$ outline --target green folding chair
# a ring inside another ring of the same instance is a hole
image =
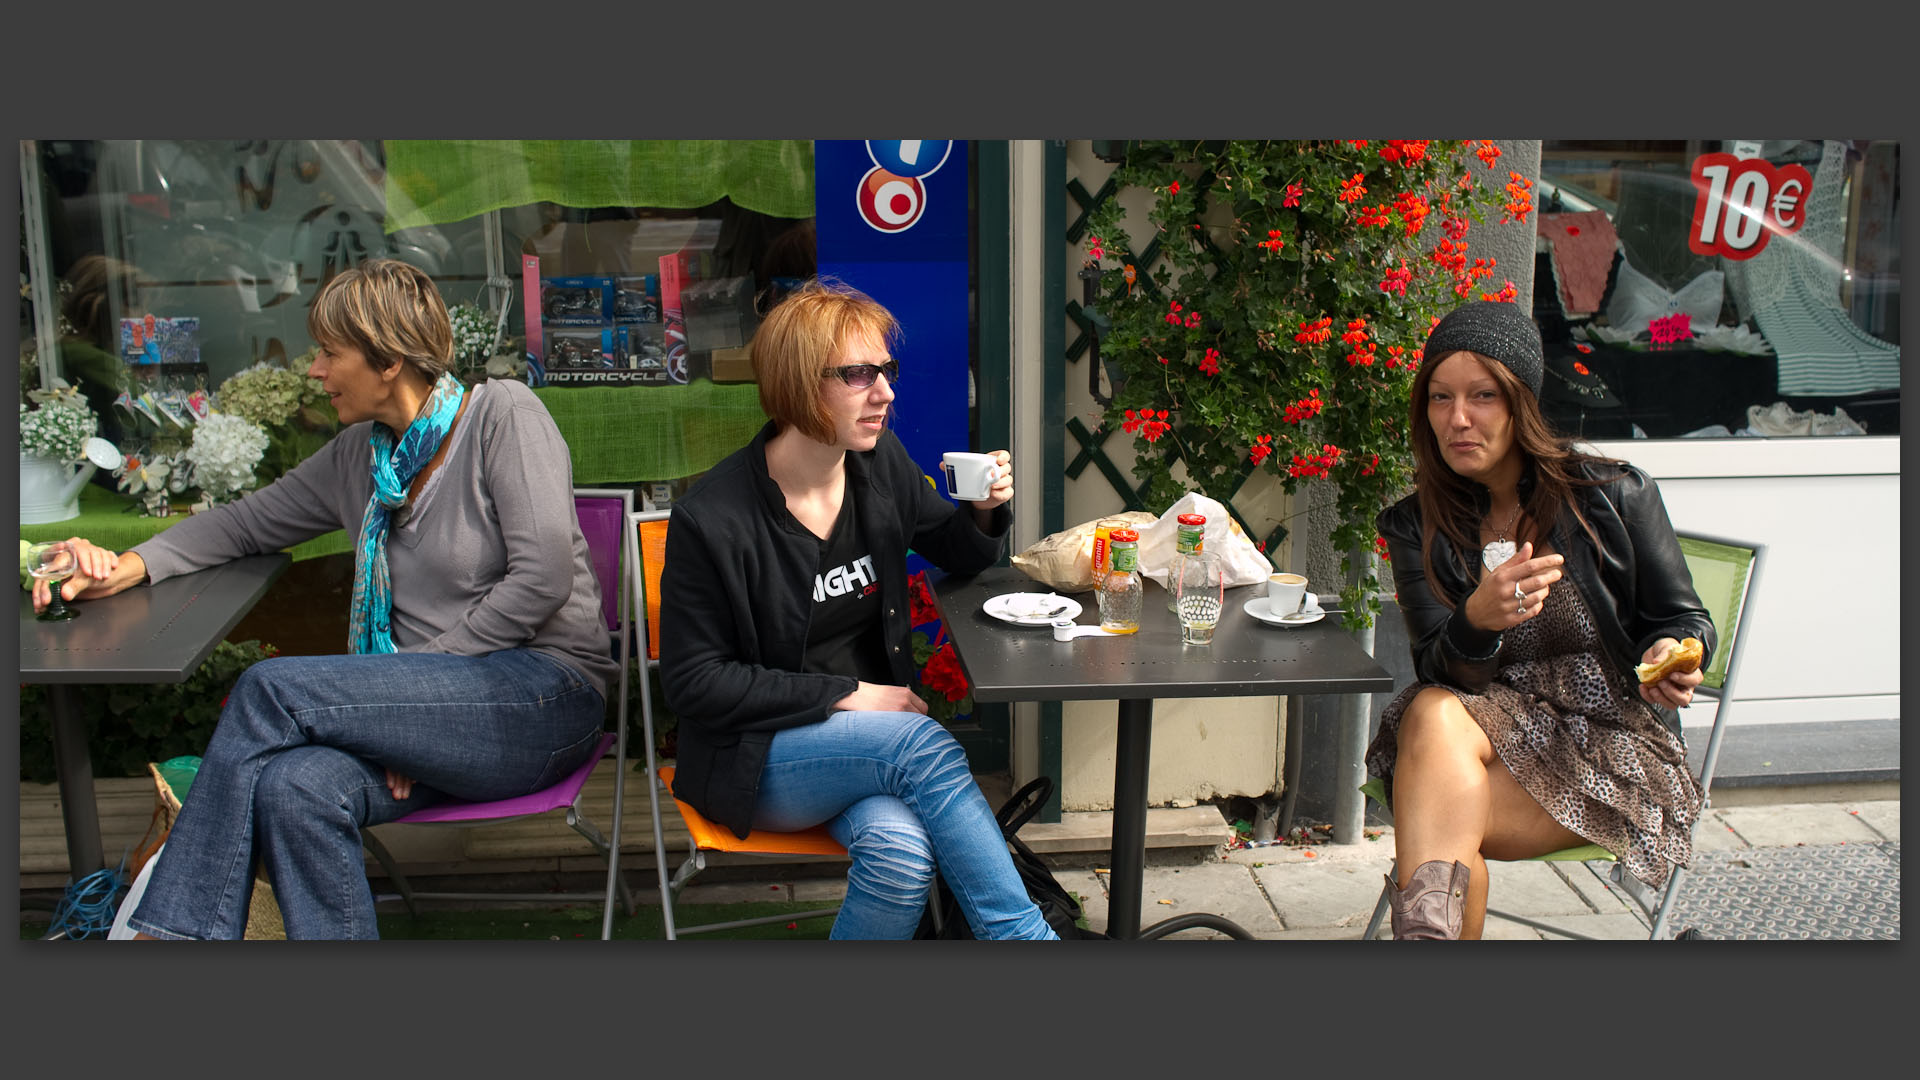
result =
[[[1711,803],[1711,786],[1733,696],[1739,650],[1746,629],[1749,604],[1765,553],[1765,545],[1688,532],[1677,533],[1696,592],[1712,617],[1717,639],[1714,653],[1703,666],[1703,680],[1695,695],[1717,699],[1717,709],[1697,780],[1708,807]],[[1596,845],[1584,845],[1538,856],[1528,862],[1583,862],[1590,871],[1632,900],[1650,926],[1649,939],[1662,939],[1687,871],[1675,866],[1658,896],[1621,866],[1613,854]],[[1587,935],[1491,907],[1485,914],[1568,938],[1594,940]],[[1362,939],[1372,941],[1389,909],[1389,894],[1384,885]],[[1382,780],[1372,777],[1360,790],[1391,815]]]

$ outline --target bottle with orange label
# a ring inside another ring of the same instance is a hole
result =
[[[1097,590],[1108,567],[1108,554],[1111,534],[1113,530],[1128,527],[1124,518],[1103,518],[1097,522],[1094,529],[1090,563],[1092,579]]]
[[[1109,566],[1104,573],[1096,578],[1096,584],[1101,628],[1109,633],[1126,634],[1138,632],[1142,608],[1143,588],[1138,569],[1138,533],[1131,528],[1121,527],[1113,530],[1108,539]]]

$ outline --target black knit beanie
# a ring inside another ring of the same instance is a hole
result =
[[[1434,363],[1458,351],[1470,351],[1500,362],[1538,397],[1541,390],[1544,365],[1541,337],[1531,318],[1514,303],[1499,301],[1476,301],[1459,306],[1443,318],[1431,333],[1423,351],[1424,363]]]

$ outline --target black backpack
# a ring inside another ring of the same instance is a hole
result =
[[[1054,782],[1043,775],[1023,786],[994,815],[1008,844],[1010,855],[1034,903],[1061,940],[1108,938],[1106,934],[1079,928],[1076,923],[1083,913],[1077,900],[1056,880],[1047,865],[1016,835],[1019,828],[1036,815],[1052,794]],[[924,915],[914,937],[921,939],[971,939],[975,938],[955,897],[943,879],[935,877],[935,902],[942,924],[936,933],[932,911]]]

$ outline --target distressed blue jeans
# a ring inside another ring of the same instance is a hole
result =
[[[602,731],[604,699],[572,666],[533,650],[512,649],[477,657],[427,653],[283,657],[256,663],[237,680],[141,902],[129,923],[132,929],[162,938],[237,939],[244,932],[257,860],[263,862],[290,939],[373,939],[378,935],[358,830],[387,821],[446,799],[489,800],[524,795],[550,785],[584,764]],[[385,783],[388,768],[415,781],[408,799],[396,801]]]
[[[829,936],[835,939],[911,939],[923,915],[936,870],[947,881],[977,939],[1053,939],[1058,938],[1027,894],[990,807],[974,780],[961,747],[940,723],[917,713],[841,711],[816,724],[782,730],[774,735],[761,778],[753,823],[756,828],[792,832],[826,822],[831,835],[848,850],[851,860],[846,897]]]

